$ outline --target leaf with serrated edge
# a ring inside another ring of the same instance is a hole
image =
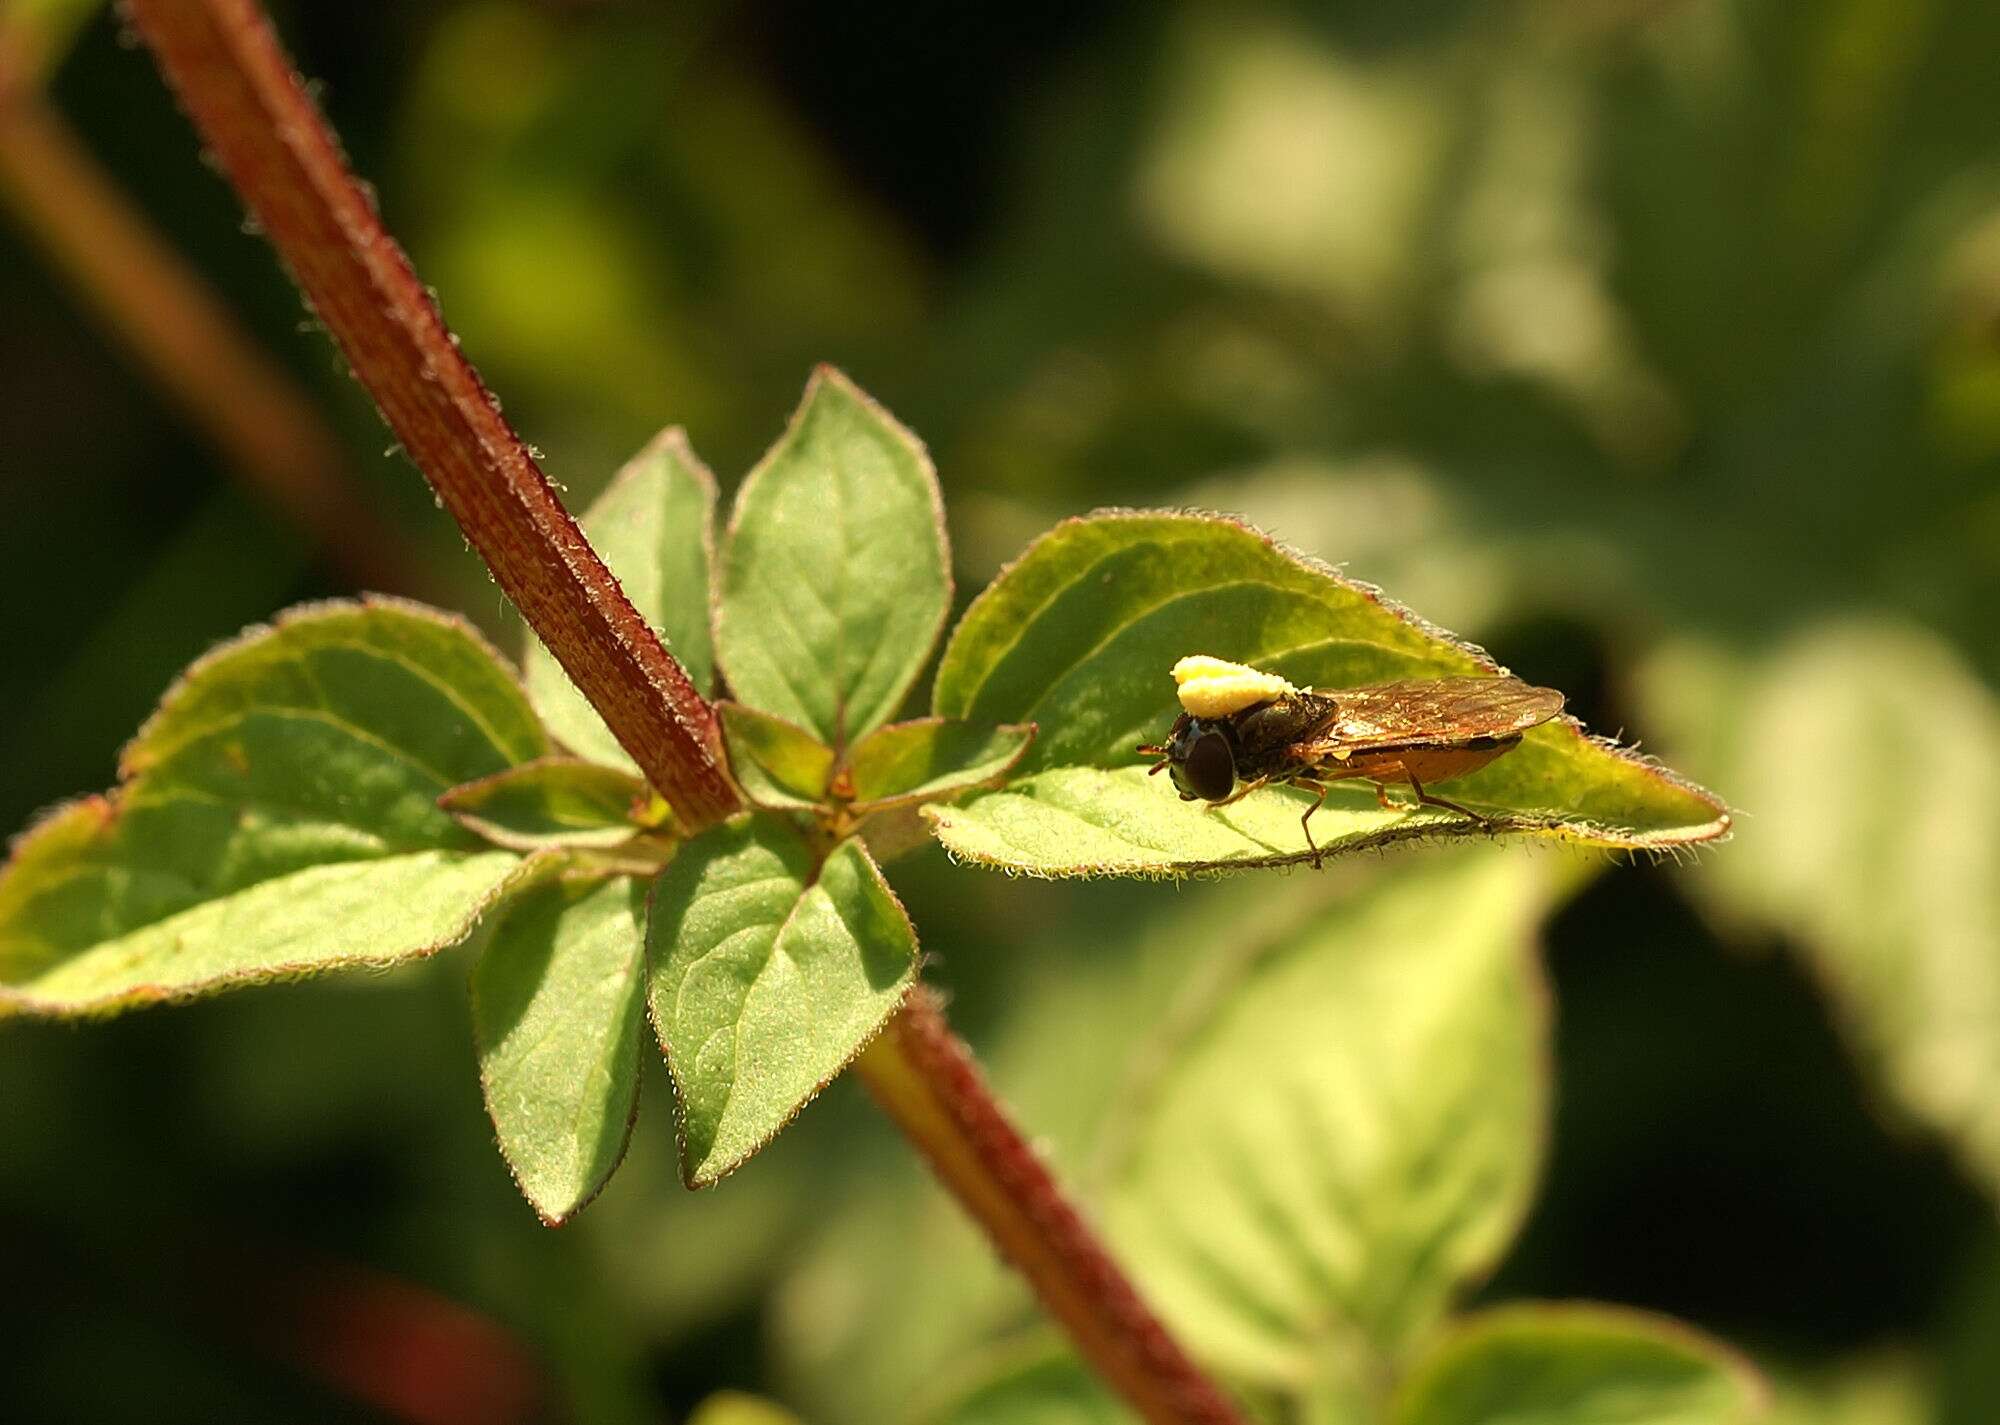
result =
[[[1754,1371],[1736,1353],[1678,1322],[1642,1312],[1583,1303],[1502,1306],[1462,1320],[1418,1363],[1396,1392],[1388,1416],[1393,1425],[1486,1425],[1499,1420],[1533,1420],[1539,1425],[1598,1425],[1613,1420],[1659,1425],[1744,1425],[1762,1415],[1766,1390]]]
[[[662,638],[698,690],[705,692],[712,686],[714,662],[709,609],[716,483],[678,426],[661,433],[622,467],[578,522],[640,615]],[[635,765],[554,657],[530,631],[523,658],[524,681],[532,703],[556,738],[573,752],[592,760],[635,771]]]
[[[845,764],[855,810],[865,814],[900,806],[945,799],[998,781],[1026,755],[1036,733],[1033,725],[987,725],[954,719],[928,718],[884,726],[867,735],[851,749]]]
[[[1151,1302],[1210,1362],[1239,1377],[1280,1388],[1307,1389],[1336,1365],[1367,1371],[1398,1359],[1437,1322],[1455,1289],[1490,1267],[1514,1233],[1530,1198],[1546,1119],[1546,1010],[1531,943],[1549,898],[1547,866],[1491,848],[1469,847],[1413,864],[1333,902],[1297,930],[1246,946],[1220,945],[1215,980],[1170,1025],[1150,1063],[1164,1066],[1111,1118],[1129,1137],[1113,1147],[1106,1229]]]
[[[950,604],[951,585],[941,499],[929,457],[921,443],[841,373],[823,365],[816,371],[786,433],[747,478],[737,497],[721,559],[716,624],[717,655],[737,700],[796,722],[839,751],[894,714],[928,658]]]
[[[1147,778],[1136,745],[1161,738],[1177,713],[1168,671],[1182,655],[1206,653],[1279,673],[1300,685],[1334,690],[1412,677],[1493,675],[1502,671],[1480,651],[1424,623],[1377,592],[1294,554],[1233,519],[1180,512],[1107,511],[1060,525],[1036,543],[976,599],[951,636],[935,682],[934,711],[943,716],[1039,723],[1040,736],[1006,788],[928,812],[947,850],[973,861],[1046,876],[1110,874],[1175,875],[1197,870],[1296,862],[1311,854],[1300,819],[1312,794],[1270,787],[1220,811],[1180,802],[1164,777]],[[1474,774],[1449,781],[1445,794],[1489,818],[1489,827],[1428,806],[1382,812],[1368,783],[1337,785],[1312,823],[1312,841],[1325,850],[1351,850],[1413,836],[1459,835],[1496,828],[1606,847],[1662,849],[1722,836],[1730,819],[1718,799],[1647,760],[1587,735],[1574,719],[1562,717],[1529,732],[1521,745]]]
[[[645,808],[649,790],[641,778],[618,769],[574,758],[547,757],[453,788],[439,797],[439,805],[465,827],[497,846],[523,851],[565,847],[605,848],[621,844],[642,829],[634,820],[634,808]]]
[[[775,810],[809,810],[823,801],[836,754],[809,731],[786,719],[732,702],[721,702],[717,706],[732,774],[748,800],[754,805]]]
[[[435,805],[443,791],[546,752],[547,740],[507,666],[463,621],[415,605],[380,599],[295,609],[195,663],[124,752],[125,786],[59,810],[19,841],[0,879],[0,1006],[54,1015],[90,1012],[351,964],[381,965],[429,952],[461,938],[516,862],[510,854],[477,854],[480,843]]]
[[[707,1186],[746,1161],[847,1065],[897,1008],[913,983],[916,943],[907,916],[859,842],[848,840],[832,851],[814,878],[810,850],[792,826],[777,817],[744,815],[702,833],[685,844],[655,882],[648,921],[649,1003],[653,1026],[668,1060],[679,1099],[683,1173],[690,1186]]]
[[[343,968],[381,968],[429,955],[463,940],[521,863],[511,852],[420,851],[308,866],[160,915],[152,910],[180,899],[185,887],[174,870],[119,854],[119,815],[104,798],[63,807],[20,840],[0,886],[0,1011],[62,1016],[102,1013]]]
[[[486,932],[470,986],[485,1102],[510,1169],[523,1194],[543,1220],[554,1226],[570,1219],[597,1193],[622,1158],[636,1112],[643,1012],[645,883],[628,877],[598,878],[564,874],[564,858],[548,857],[535,883],[509,897]]]

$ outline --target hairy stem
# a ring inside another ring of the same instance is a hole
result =
[[[1234,1425],[1240,1415],[1184,1352],[1150,1309],[995,1098],[966,1047],[951,1031],[934,996],[920,985],[890,1024],[854,1064],[872,1093],[1005,1257],[1027,1278],[1046,1310],[1063,1325],[1081,1354],[1145,1419],[1158,1425]]]
[[[616,585],[452,341],[431,301],[344,163],[333,135],[306,96],[255,0],[124,0],[207,143],[402,441],[508,594],[690,830],[711,823],[736,808],[735,794],[720,766],[714,714]],[[1239,1418],[1167,1334],[1001,1108],[931,997],[919,990],[856,1065],[878,1099],[1111,1385],[1155,1425],[1228,1425]]]
[[[436,307],[351,173],[330,129],[306,94],[255,0],[126,0],[126,8],[215,158],[273,244],[403,445],[523,616],[587,696],[630,755],[685,821],[699,825],[726,814],[737,801],[720,763],[715,716],[592,549],[446,329]]]

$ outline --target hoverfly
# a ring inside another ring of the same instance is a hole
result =
[[[1167,769],[1182,799],[1226,806],[1274,782],[1318,792],[1300,820],[1316,868],[1322,859],[1308,826],[1334,781],[1358,778],[1374,781],[1379,804],[1394,809],[1385,787],[1392,782],[1408,783],[1419,804],[1447,808],[1485,826],[1487,818],[1431,792],[1427,786],[1476,771],[1520,744],[1522,733],[1552,719],[1564,708],[1563,694],[1506,675],[1420,679],[1329,691],[1297,687],[1276,675],[1199,654],[1180,660],[1172,669],[1183,710],[1163,744],[1141,745],[1139,753],[1159,758],[1148,775]]]

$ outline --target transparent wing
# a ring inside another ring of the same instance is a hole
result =
[[[1565,700],[1559,691],[1531,686],[1513,677],[1416,679],[1362,688],[1316,691],[1335,702],[1336,714],[1317,735],[1326,748],[1354,749],[1464,742],[1475,738],[1512,736],[1548,721],[1561,712]]]

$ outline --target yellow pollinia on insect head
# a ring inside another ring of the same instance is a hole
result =
[[[1219,718],[1300,691],[1280,676],[1207,655],[1193,655],[1181,658],[1172,669],[1181,706],[1188,714],[1200,718]]]

